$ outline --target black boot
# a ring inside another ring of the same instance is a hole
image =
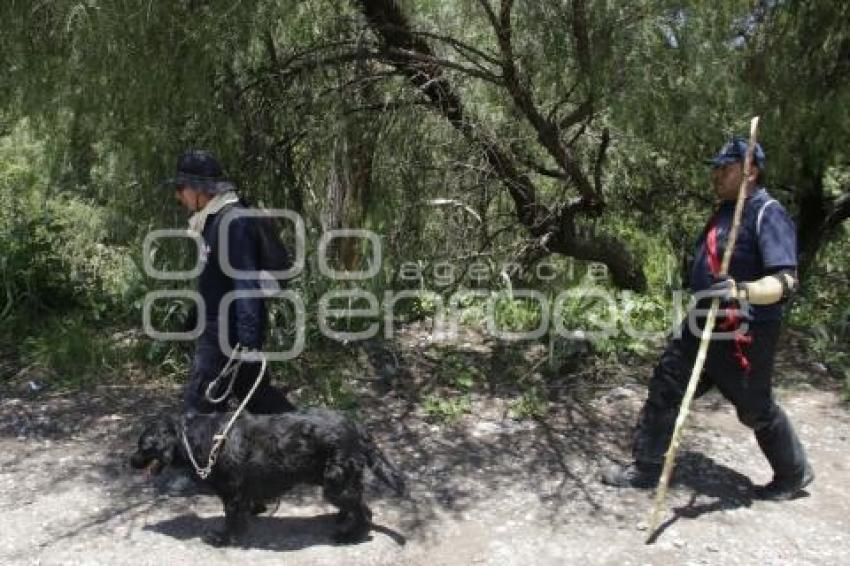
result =
[[[775,476],[773,480],[764,486],[757,486],[754,490],[755,497],[762,500],[777,501],[786,501],[794,498],[807,486],[813,481],[815,476],[812,467],[806,463],[802,477],[790,479]]]
[[[645,489],[654,487],[657,485],[662,469],[661,464],[654,464],[633,462],[627,465],[613,465],[601,474],[601,481],[605,484],[616,487],[628,487]]]

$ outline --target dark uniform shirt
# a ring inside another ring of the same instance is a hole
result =
[[[782,269],[795,271],[798,264],[797,255],[796,229],[792,220],[782,205],[777,201],[773,200],[765,189],[760,187],[746,199],[742,216],[741,223],[728,273],[736,282],[751,282]],[[709,265],[706,244],[706,235],[713,222],[717,225],[718,256],[722,259],[734,215],[735,201],[724,201],[718,208],[708,225],[697,241],[694,261],[690,278],[691,291],[696,292],[708,288],[714,281]],[[780,320],[782,315],[782,304],[752,305],[750,312],[753,321]]]
[[[198,290],[206,304],[206,333],[219,333],[219,315],[222,298],[230,291],[250,291],[262,289],[259,280],[243,278],[232,278],[223,271],[220,260],[219,223],[231,207],[227,207],[218,213],[207,218],[202,234],[205,244],[204,261],[205,265],[198,279]],[[266,312],[263,298],[237,298],[230,305],[227,318],[229,343],[233,346],[238,342],[244,347],[260,349],[263,342]],[[231,265],[235,270],[260,271],[259,243],[254,219],[245,216],[232,219],[228,226],[228,257]]]

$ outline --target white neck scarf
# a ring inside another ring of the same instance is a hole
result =
[[[189,220],[189,231],[199,235],[202,234],[208,216],[219,212],[224,207],[233,203],[238,202],[238,197],[235,191],[227,191],[218,194],[205,205],[203,209],[193,214]]]

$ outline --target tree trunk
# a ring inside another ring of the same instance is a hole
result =
[[[408,21],[394,0],[356,0],[374,32],[382,43],[383,60],[390,64],[427,98],[432,108],[438,112],[466,139],[481,150],[487,162],[508,192],[513,202],[518,220],[543,247],[532,254],[538,258],[552,252],[602,263],[608,266],[614,282],[619,287],[642,291],[646,289],[646,281],[639,264],[623,243],[609,237],[588,237],[577,232],[574,220],[575,215],[581,213],[598,214],[602,208],[599,186],[593,187],[569,148],[559,138],[559,129],[538,111],[528,89],[513,66],[510,43],[510,2],[504,3],[499,17],[490,11],[505,58],[502,62],[504,77],[501,85],[538,133],[538,141],[561,168],[565,179],[580,190],[581,198],[553,210],[539,200],[536,186],[521,167],[521,160],[488,133],[492,129],[479,126],[475,118],[466,112],[459,95],[443,75],[441,66],[427,42],[412,32]],[[608,140],[606,135],[597,158],[594,179],[598,178]]]
[[[801,207],[798,223],[798,244],[800,252],[800,262],[799,269],[801,280],[807,274],[816,261],[819,251],[829,240],[841,223],[850,217],[850,188],[846,188],[841,195],[833,200],[824,199],[822,193],[820,203],[808,202],[809,208]]]

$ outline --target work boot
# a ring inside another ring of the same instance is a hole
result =
[[[774,480],[763,486],[756,486],[754,490],[755,497],[758,499],[772,501],[786,501],[794,498],[807,486],[814,480],[815,475],[811,466],[807,462],[802,477],[798,479],[791,480],[774,476]]]
[[[601,474],[601,481],[605,484],[616,487],[628,487],[645,489],[655,487],[661,474],[662,468],[661,464],[655,464],[633,462],[627,465],[614,464]]]

